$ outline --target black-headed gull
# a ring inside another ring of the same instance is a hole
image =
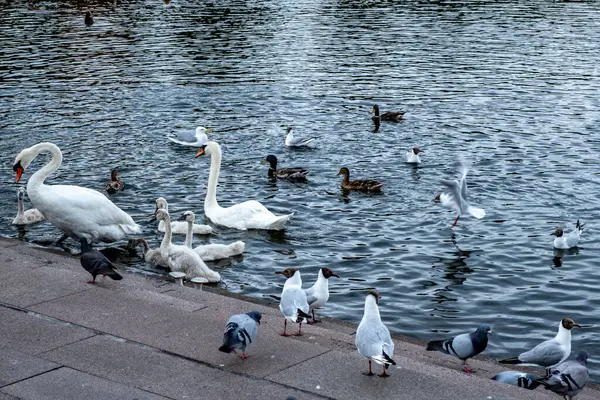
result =
[[[556,336],[552,339],[547,340],[539,344],[530,350],[520,354],[516,357],[514,357],[498,361],[503,364],[510,364],[529,365],[545,367],[547,371],[566,360],[570,354],[571,350],[571,329],[574,327],[582,328],[570,318],[563,318],[559,324],[558,332]]]
[[[284,316],[284,330],[281,336],[290,336],[286,332],[287,324],[287,320],[299,324],[296,336],[302,336],[301,328],[302,322],[310,318],[309,311],[309,306],[305,292],[301,288],[302,282],[300,272],[293,268],[289,268],[283,271],[277,271],[276,274],[280,274],[286,276],[290,276],[286,281],[282,290],[279,308]]]
[[[239,358],[245,359],[249,357],[245,351],[249,344],[255,342],[258,332],[258,326],[262,317],[261,312],[253,311],[243,314],[237,314],[230,317],[224,331],[223,344],[218,350],[227,353],[236,353],[236,349],[243,351]]]
[[[427,345],[426,350],[431,351],[439,351],[457,357],[463,361],[463,370],[468,373],[472,373],[474,371],[468,367],[467,360],[484,351],[488,343],[488,335],[492,335],[491,327],[486,324],[481,324],[475,332],[461,334],[449,339],[432,341],[428,342]]]
[[[357,349],[360,354],[368,359],[368,372],[364,374],[369,376],[373,375],[372,370],[372,361],[383,366],[382,372],[377,376],[384,377],[388,377],[387,370],[390,365],[396,365],[396,363],[392,358],[394,354],[394,345],[389,330],[381,321],[378,305],[381,297],[377,291],[373,290],[368,293],[366,297],[363,317],[357,329],[355,342]]]
[[[304,290],[307,296],[307,300],[309,304],[309,311],[312,311],[312,323],[317,323],[322,321],[315,318],[315,309],[323,307],[327,302],[329,298],[328,281],[329,277],[335,277],[339,278],[341,277],[328,268],[321,268],[319,271],[317,280],[313,286]]]
[[[209,133],[213,131],[201,126],[198,126],[194,133],[186,131],[178,133],[176,136],[168,136],[167,139],[175,143],[186,146],[197,147],[201,147],[207,144],[208,140],[206,133]]]
[[[306,138],[294,138],[293,132],[292,134],[293,129],[292,127],[288,127],[287,129],[287,133],[285,141],[286,146],[291,147],[304,147],[308,146],[311,142],[315,140],[315,138],[314,137]]]
[[[567,249],[577,247],[578,242],[583,231],[584,224],[580,224],[580,220],[577,220],[576,227],[574,230],[565,236],[562,228],[557,228],[551,235],[556,236],[553,243],[554,248],[561,249]]]
[[[468,202],[468,195],[466,177],[468,170],[468,168],[461,159],[459,162],[459,169],[461,176],[459,180],[442,180],[441,183],[449,189],[449,194],[442,193],[437,195],[434,199],[434,201],[440,202],[443,206],[454,209],[458,214],[452,226],[455,227],[461,215],[471,215],[479,220],[485,216],[485,211],[481,208],[471,206]]]
[[[411,150],[406,153],[405,154],[405,159],[407,163],[412,163],[416,164],[421,163],[421,160],[418,154],[424,152],[417,147],[413,147]]]

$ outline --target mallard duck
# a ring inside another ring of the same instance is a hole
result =
[[[90,26],[94,23],[94,21],[90,11],[86,11],[84,22],[85,22],[85,25]]]
[[[349,180],[350,174],[349,169],[345,167],[342,167],[336,176],[342,175],[343,177],[341,184],[342,188],[348,190],[356,190],[368,192],[376,192],[380,191],[384,183],[373,180]]]
[[[389,111],[384,113],[380,115],[379,107],[378,105],[374,105],[372,111],[373,115],[372,119],[375,121],[379,120],[397,122],[403,119],[403,115],[405,114],[405,111]]]
[[[265,161],[269,163],[270,165],[268,173],[269,178],[275,179],[279,179],[293,181],[306,181],[306,176],[310,171],[303,168],[288,168],[277,170],[277,160],[276,156],[272,155],[268,155],[265,160]]]
[[[116,193],[117,191],[121,191],[123,190],[125,185],[124,183],[120,178],[120,174],[119,170],[115,168],[111,172],[111,180],[107,181],[105,184],[105,188],[108,193]]]

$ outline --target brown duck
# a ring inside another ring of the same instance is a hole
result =
[[[403,119],[403,115],[405,114],[405,111],[391,111],[385,112],[380,115],[379,106],[374,104],[372,111],[373,114],[372,119],[375,121],[388,121],[397,122]]]
[[[111,172],[111,180],[107,181],[105,185],[105,188],[108,193],[116,193],[117,191],[121,191],[123,190],[125,185],[123,181],[122,181],[120,177],[120,173],[118,169],[113,169]]]
[[[373,180],[368,180],[364,179],[360,180],[349,180],[350,174],[349,169],[345,167],[342,167],[336,176],[342,175],[343,177],[341,184],[342,188],[348,190],[355,190],[367,192],[379,192],[384,183]]]
[[[269,178],[274,179],[279,179],[297,182],[303,182],[307,181],[306,176],[309,172],[309,170],[302,168],[288,168],[277,170],[277,160],[276,156],[272,155],[268,155],[265,160],[270,166],[268,173]]]

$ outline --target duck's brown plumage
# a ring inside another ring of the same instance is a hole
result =
[[[108,193],[114,193],[118,191],[122,191],[124,188],[124,183],[120,178],[120,173],[117,169],[113,169],[111,172],[111,180],[107,181],[105,185],[105,188]]]
[[[384,183],[379,181],[362,179],[360,180],[349,180],[350,174],[348,168],[342,167],[336,176],[342,175],[343,177],[341,184],[342,188],[348,190],[356,190],[368,192],[376,192],[380,191]]]
[[[374,115],[373,115],[372,119],[375,121],[390,121],[397,122],[403,119],[403,115],[405,114],[405,111],[389,111],[385,112],[382,114],[380,114],[379,107],[378,105],[374,105],[372,111]]]

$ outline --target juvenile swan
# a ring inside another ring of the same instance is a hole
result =
[[[187,222],[179,221],[171,221],[171,232],[174,234],[187,234],[188,230],[188,226]],[[203,235],[207,234],[211,234],[213,230],[211,226],[200,224],[193,224],[192,229],[192,234],[199,234]],[[165,198],[160,197],[156,199],[156,210],[160,209],[164,209],[168,211],[168,204]],[[160,232],[165,232],[165,225],[164,221],[159,221],[158,230]]]
[[[36,223],[45,220],[44,215],[38,210],[34,208],[30,209],[24,211],[23,199],[25,192],[25,187],[20,187],[17,191],[18,205],[18,212],[16,216],[11,223],[14,225],[24,225]]]

